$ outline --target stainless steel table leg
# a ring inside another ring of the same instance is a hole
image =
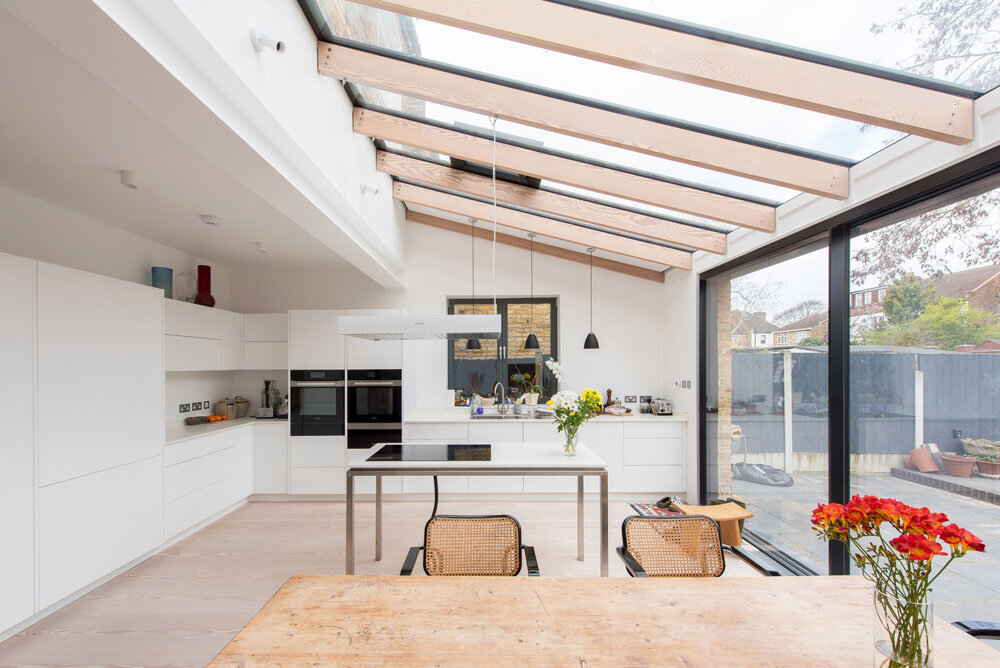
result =
[[[601,576],[606,578],[609,574],[608,569],[608,542],[609,538],[608,495],[608,475],[606,471],[600,474],[600,485],[601,525],[600,529],[601,535],[600,543],[601,547]]]
[[[345,557],[346,567],[345,571],[347,575],[354,575],[354,569],[354,477],[349,469],[346,474],[346,504],[345,508],[346,516],[346,540]]]
[[[584,558],[584,476],[579,474],[577,482],[577,507],[578,541],[578,560],[583,562]]]
[[[380,561],[382,557],[382,476],[378,474],[375,478],[376,509],[375,510],[376,514],[375,519],[375,561]]]

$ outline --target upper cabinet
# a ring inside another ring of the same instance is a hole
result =
[[[288,335],[289,323],[287,314],[243,314],[243,346],[244,350],[243,369],[288,369]]]
[[[346,336],[347,364],[347,369],[402,369],[402,341],[396,340],[376,341]],[[372,309],[368,310],[350,310],[349,315],[402,315],[402,309]]]
[[[163,444],[163,384],[164,356],[162,291],[141,285],[40,262],[37,266],[37,340],[38,482],[42,486],[161,454]]]
[[[289,369],[345,369],[345,337],[340,334],[338,319],[340,315],[345,315],[348,311],[338,310],[293,310],[288,313],[288,326],[289,335],[288,348]]]
[[[222,338],[222,323],[219,315],[222,311],[196,304],[172,299],[163,299],[164,321],[164,334],[169,335],[191,337],[218,340]]]

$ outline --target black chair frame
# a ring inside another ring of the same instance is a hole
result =
[[[411,547],[408,552],[400,572],[400,576],[410,576],[421,551],[424,551],[423,567],[425,574],[428,574],[425,551],[427,530],[433,520],[442,518],[465,519],[481,519],[503,517],[510,519],[517,527],[519,536],[523,536],[521,526],[517,519],[512,516],[504,514],[492,514],[488,515],[436,515],[431,517],[425,525],[424,533],[425,539],[424,545]],[[523,565],[527,567],[527,573],[529,577],[536,577],[540,576],[537,560],[533,546],[523,544],[519,544],[518,561],[518,568],[514,575],[519,575]],[[519,557],[523,551],[523,560]]]

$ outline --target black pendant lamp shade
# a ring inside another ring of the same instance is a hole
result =
[[[528,235],[530,246],[529,245],[530,268],[530,284],[529,315],[529,334],[526,339],[524,346],[525,350],[539,350],[539,343],[537,338],[533,331],[533,312],[534,308],[533,303],[533,240],[536,235],[535,233],[529,233]]]
[[[599,343],[597,338],[593,331],[593,258],[594,248],[588,248],[587,251],[590,255],[590,331],[587,336],[584,343],[584,349],[599,349]]]
[[[472,232],[471,236],[472,242],[471,265],[472,278],[471,282],[472,296],[472,312],[475,313],[475,257],[474,253],[475,247],[475,228],[476,218],[470,218],[469,221],[472,227]],[[481,350],[481,345],[479,339],[475,338],[469,338],[466,343],[466,350]]]

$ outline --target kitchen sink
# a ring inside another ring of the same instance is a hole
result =
[[[472,415],[470,419],[475,420],[524,420],[545,421],[553,419],[553,416],[538,413],[532,414],[520,414],[510,413],[506,414],[492,413],[486,413],[479,415]]]

